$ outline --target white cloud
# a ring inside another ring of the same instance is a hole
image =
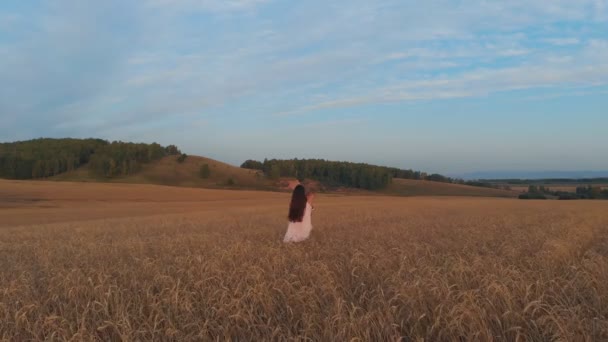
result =
[[[608,41],[593,40],[575,57],[563,58],[557,57],[545,59],[536,63],[524,64],[510,67],[477,69],[448,76],[444,76],[427,79],[412,79],[385,86],[367,89],[367,92],[352,96],[330,99],[278,113],[279,116],[287,116],[331,108],[345,108],[365,104],[455,98],[483,96],[498,92],[536,88],[579,87],[584,87],[608,85]]]
[[[197,96],[212,98],[217,105],[249,96],[265,97],[267,92],[302,92],[315,87],[334,86],[328,101],[299,106],[294,111],[287,106],[278,111],[282,116],[327,108],[354,106],[370,102],[472,96],[480,91],[465,89],[438,89],[433,93],[425,93],[425,73],[450,69],[459,75],[433,77],[437,81],[454,83],[461,74],[473,78],[474,72],[466,68],[477,68],[478,63],[488,64],[501,57],[514,58],[520,62],[506,67],[524,66],[530,58],[542,59],[544,54],[531,48],[530,37],[513,29],[557,21],[583,18],[591,16],[589,1],[563,1],[551,4],[541,1],[514,1],[506,3],[480,3],[468,0],[459,5],[388,1],[381,4],[355,0],[347,5],[294,3],[290,12],[282,14],[287,18],[280,27],[274,22],[265,23],[252,32],[240,32],[237,36],[223,31],[221,39],[231,43],[224,47],[213,46],[190,60],[184,56],[164,56],[165,65],[132,74],[126,86],[149,87],[191,87]],[[180,1],[154,0],[153,5],[190,10],[220,11],[254,8],[265,1]],[[383,90],[405,82],[421,86],[422,90],[414,92],[383,93]],[[143,55],[130,60],[135,64],[154,64],[150,56]],[[392,73],[380,70],[382,63],[395,62]],[[487,33],[490,28],[498,32]]]
[[[73,1],[59,1],[48,6],[53,9],[44,16],[37,36],[28,37],[16,46],[0,45],[0,54],[4,63],[0,70],[13,83],[0,96],[0,107],[32,116],[41,114],[73,120],[71,103],[82,104],[78,111],[95,111],[109,120],[171,117],[221,107],[219,112],[237,115],[243,110],[241,103],[287,116],[331,108],[353,107],[373,103],[476,96],[515,89],[603,83],[605,78],[606,41],[585,39],[584,32],[545,31],[546,26],[575,20],[583,25],[599,18],[596,11],[606,8],[606,0],[516,0],[505,2],[463,0],[457,3],[450,1],[423,2],[390,0],[379,2],[360,0],[329,2],[289,2],[280,13],[255,14],[267,7],[268,0],[147,0],[146,6],[130,6],[126,12],[118,1],[95,6]],[[100,12],[120,14],[118,23],[97,16]],[[569,49],[565,55],[554,52],[540,41]],[[202,17],[185,21],[183,15]],[[119,103],[107,99],[125,96]],[[125,33],[114,28],[126,26]]]

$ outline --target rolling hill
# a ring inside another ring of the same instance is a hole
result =
[[[175,145],[162,146],[156,143],[137,143],[99,139],[49,138],[39,138],[26,141],[0,143],[0,178],[19,180],[39,180],[87,182],[150,184],[199,188],[280,191],[290,191],[297,183],[296,178],[305,178],[304,184],[308,189],[339,194],[378,194],[404,196],[470,196],[513,197],[515,192],[470,186],[452,184],[453,179],[437,174],[423,176],[424,172],[359,163],[318,159],[294,159],[286,160],[274,159],[261,161],[247,160],[242,168],[207,158],[183,154]],[[427,181],[417,181],[413,179],[427,179]]]
[[[271,190],[277,187],[270,181],[266,179],[256,171],[241,168],[211,159],[197,156],[188,156],[183,162],[179,163],[176,156],[166,156],[159,160],[144,165],[141,171],[134,174],[110,179],[97,177],[91,175],[86,165],[76,170],[58,175],[50,178],[51,180],[64,181],[103,182],[121,183],[154,184],[188,187],[219,188]],[[200,169],[205,164],[209,165],[210,174],[208,178],[204,179],[200,176]]]
[[[146,184],[156,184],[173,186],[220,189],[243,189],[272,191],[287,190],[286,185],[294,180],[284,178],[280,181],[272,181],[267,179],[257,171],[242,168],[204,157],[194,156],[188,156],[181,164],[177,160],[177,156],[167,156],[159,160],[145,165],[141,171],[135,174],[112,179],[93,177],[90,173],[86,165],[76,170],[51,177],[50,180],[60,181],[125,183]],[[439,182],[403,179],[393,179],[392,184],[386,189],[379,192],[383,194],[401,196],[463,196],[486,197],[516,197],[517,192],[502,190]],[[339,194],[374,194],[378,192],[350,189],[340,189]],[[199,174],[201,166],[205,164],[209,165],[210,175],[207,179],[201,178]]]

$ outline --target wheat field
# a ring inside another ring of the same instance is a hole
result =
[[[608,341],[608,201],[518,201],[513,199],[319,196],[313,217],[314,231],[310,240],[298,245],[282,244],[288,194],[144,187],[6,182],[1,184],[4,206],[0,205],[0,336],[1,340],[202,341],[230,340],[369,341]]]

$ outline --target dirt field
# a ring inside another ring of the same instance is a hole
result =
[[[183,188],[155,185],[130,184],[85,183],[30,181],[14,181],[0,180],[0,227],[5,226],[39,223],[62,222],[129,217],[135,217],[162,214],[220,210],[230,207],[241,207],[265,202],[274,203],[283,203],[290,194],[282,193],[247,191],[228,191],[205,189]]]
[[[299,340],[330,341],[359,340],[452,341],[456,340],[539,341],[608,341],[608,201],[522,201],[496,198],[430,197],[319,196],[313,218],[314,227],[312,239],[296,246],[281,243],[289,194],[177,188],[143,185],[0,181],[0,340]]]

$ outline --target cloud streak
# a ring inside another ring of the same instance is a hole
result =
[[[608,85],[608,41],[598,40],[593,40],[573,58],[562,59],[550,57],[521,65],[499,68],[481,68],[447,76],[440,76],[422,80],[418,79],[401,81],[389,86],[369,89],[356,96],[339,98],[306,105],[301,107],[278,113],[277,116],[288,116],[331,108],[347,108],[365,104],[425,100],[486,96],[493,93],[534,88],[543,88],[584,87]]]
[[[606,0],[519,0],[496,2],[466,0],[457,2],[444,0],[428,2],[392,0],[377,2],[362,0],[341,1],[229,0],[167,0],[83,2],[71,0],[60,0],[40,5],[16,6],[12,1],[0,3],[0,121],[0,136],[7,140],[53,135],[118,135],[169,127],[187,126],[187,122],[206,122],[198,127],[202,142],[232,130],[243,131],[235,122],[271,135],[279,128],[294,124],[323,127],[332,122],[355,124],[344,117],[371,122],[382,115],[383,104],[405,106],[424,101],[437,106],[456,98],[473,102],[514,92],[514,98],[536,98],[538,92],[549,91],[557,95],[567,90],[587,89],[579,101],[605,86],[608,79],[608,8]],[[174,141],[197,145],[177,133]]]

